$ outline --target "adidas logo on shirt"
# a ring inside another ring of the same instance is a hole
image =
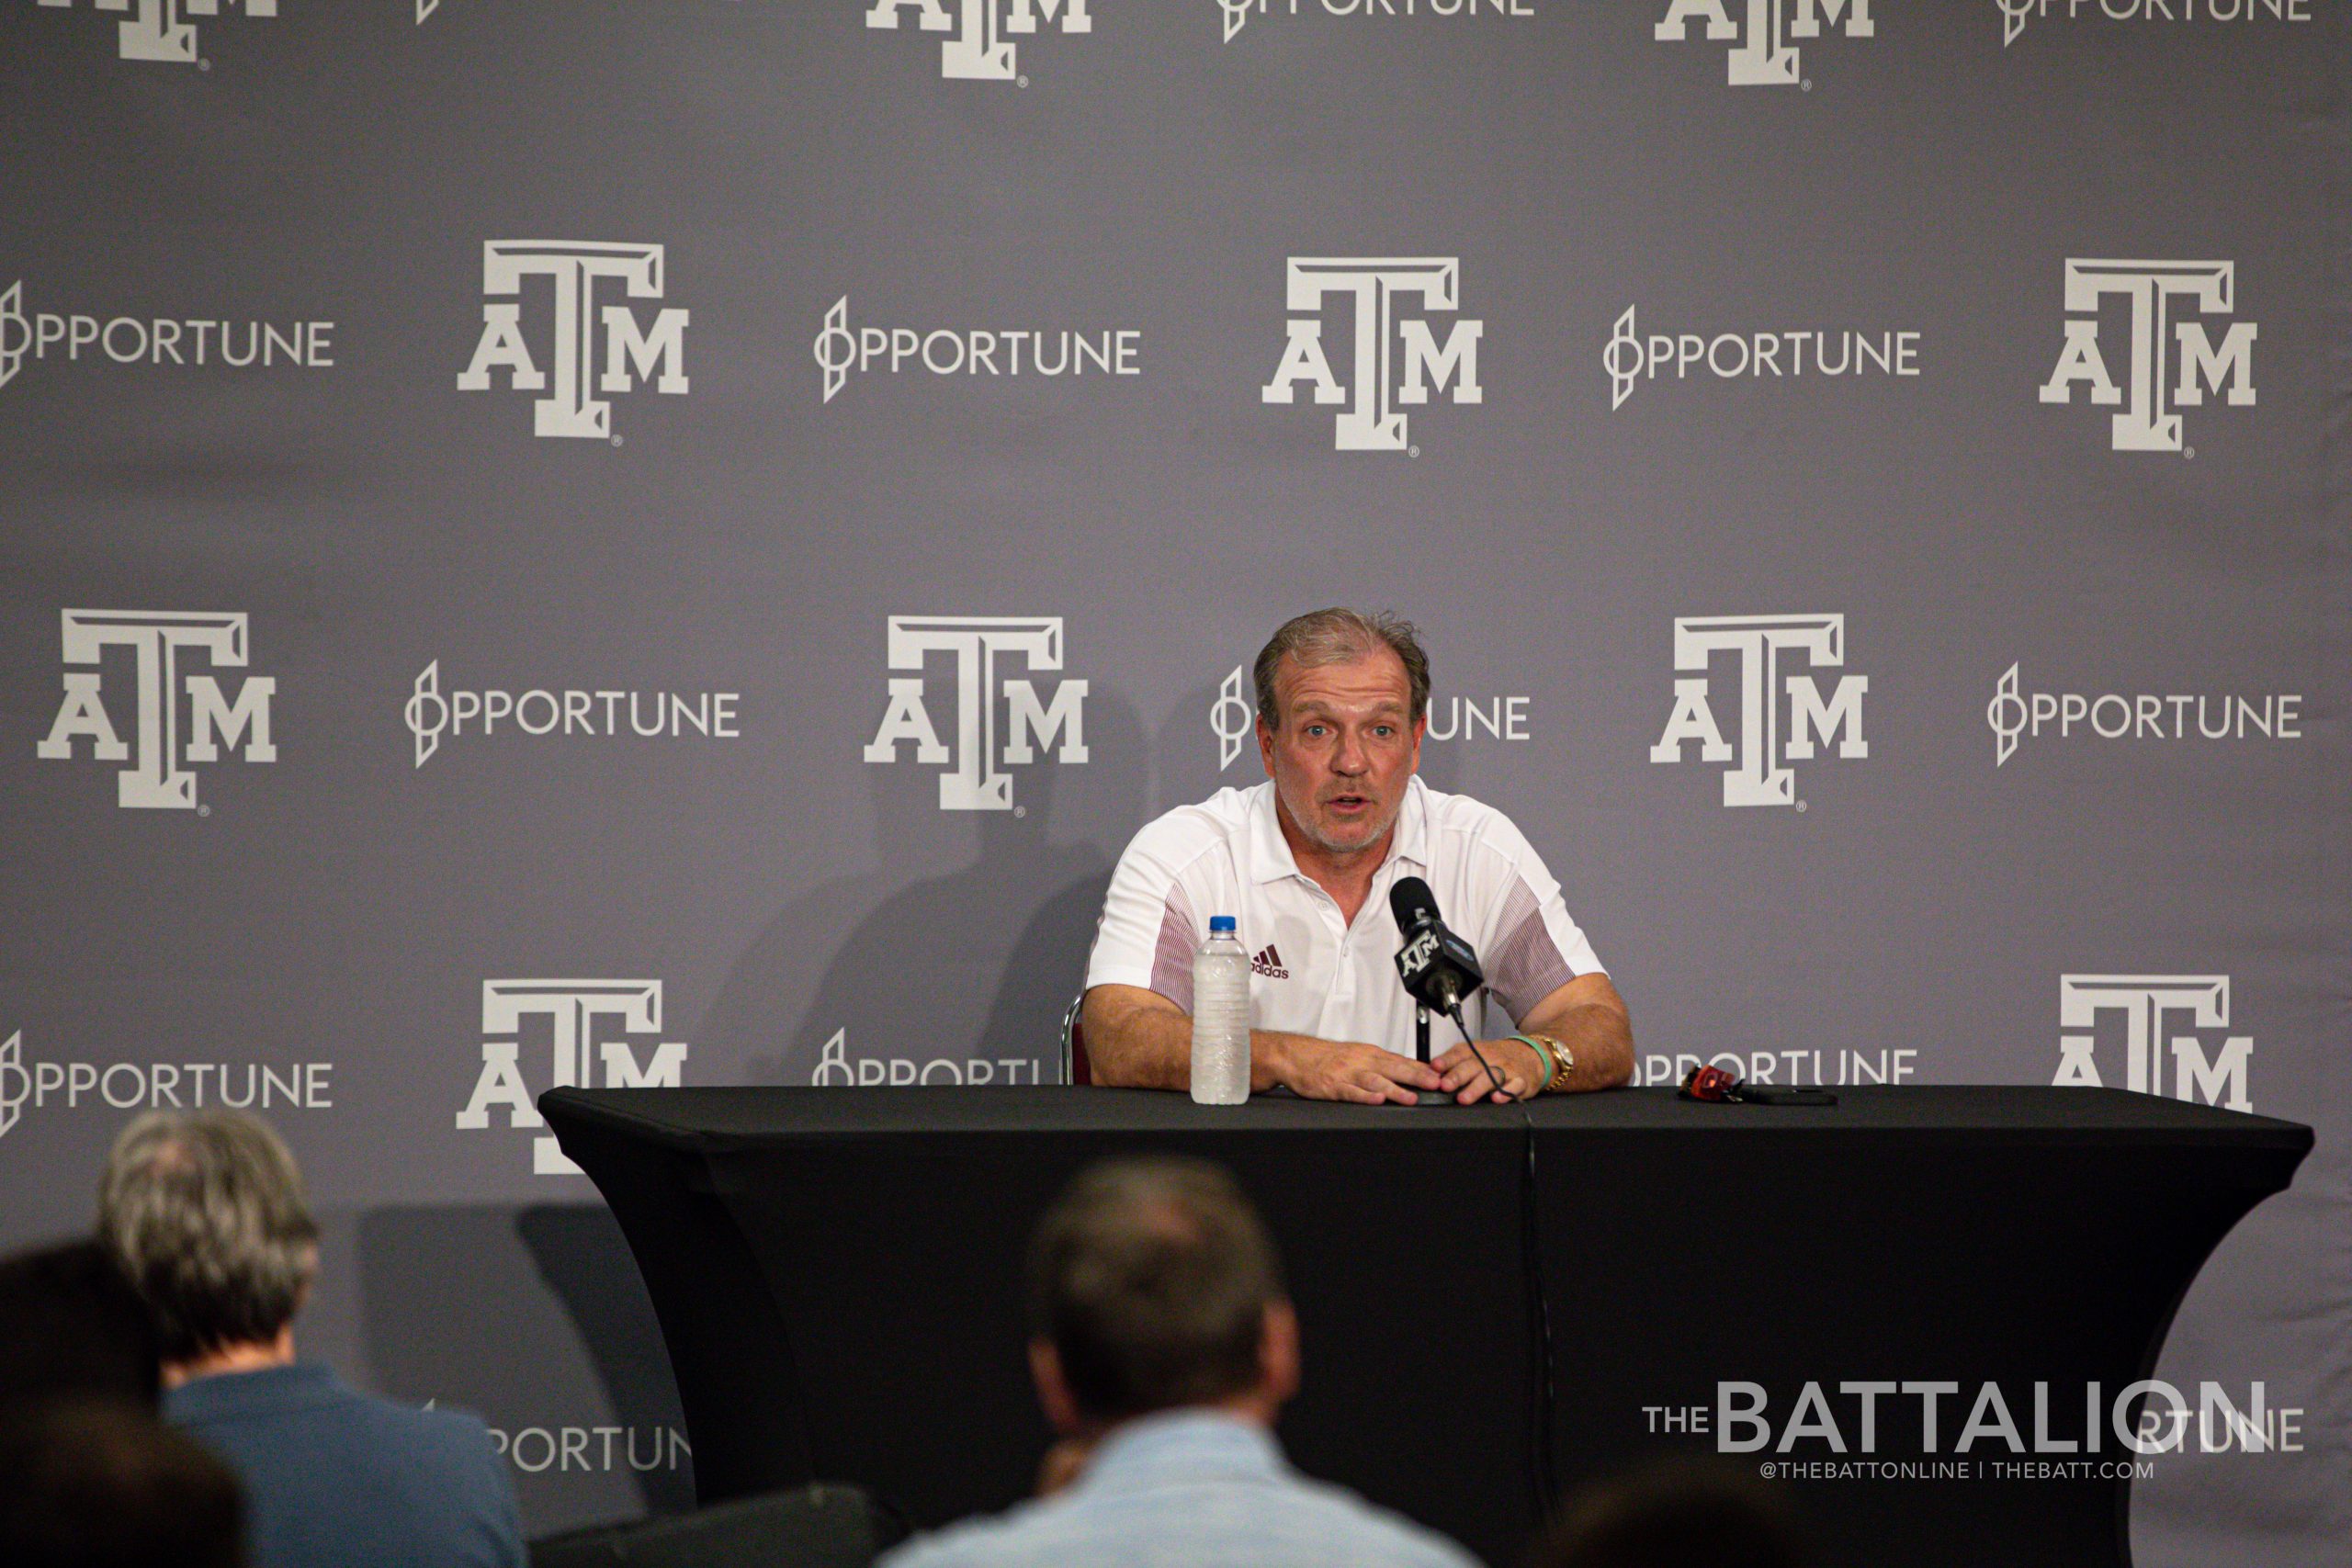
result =
[[[1289,971],[1283,966],[1274,945],[1271,943],[1252,957],[1251,967],[1255,974],[1275,979],[1289,979]]]

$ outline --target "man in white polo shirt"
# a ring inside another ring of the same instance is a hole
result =
[[[1414,1103],[1420,1093],[1445,1093],[1463,1100],[1614,1087],[1630,1077],[1633,1055],[1628,1013],[1533,849],[1503,815],[1465,796],[1431,792],[1416,775],[1429,694],[1428,660],[1408,623],[1337,608],[1295,617],[1275,634],[1256,660],[1257,735],[1270,782],[1170,811],[1137,832],[1116,867],[1089,964],[1081,1024],[1095,1082],[1179,1090],[1189,1087],[1192,964],[1213,916],[1233,914],[1252,960],[1252,1091],[1283,1087],[1307,1098]],[[1478,1043],[1500,1086],[1459,1041],[1430,1066],[1412,1059],[1414,1007],[1393,965],[1401,939],[1388,898],[1392,885],[1405,875],[1426,880],[1448,925],[1477,949],[1493,1000],[1516,1021],[1517,1032]]]

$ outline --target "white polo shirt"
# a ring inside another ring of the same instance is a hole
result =
[[[1429,883],[1444,922],[1477,951],[1492,998],[1515,1021],[1572,977],[1602,969],[1538,855],[1504,815],[1466,796],[1430,791],[1418,775],[1410,777],[1389,850],[1353,922],[1346,922],[1332,897],[1300,871],[1277,820],[1273,784],[1221,791],[1205,802],[1175,809],[1144,827],[1128,845],[1113,877],[1088,966],[1086,986],[1117,984],[1151,989],[1191,1011],[1193,961],[1214,915],[1233,914],[1244,946],[1252,955],[1251,1015],[1253,1028],[1375,1044],[1407,1055],[1413,1051],[1414,1002],[1403,989],[1393,961],[1403,942],[1390,906],[1389,889],[1399,877],[1417,874]],[[1448,1048],[1451,1026],[1432,1032],[1433,1054]]]

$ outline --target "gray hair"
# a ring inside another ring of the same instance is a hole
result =
[[[1352,661],[1384,646],[1396,654],[1406,669],[1410,694],[1408,721],[1418,723],[1426,712],[1430,683],[1429,660],[1412,624],[1386,612],[1370,614],[1335,606],[1296,616],[1279,628],[1256,659],[1254,676],[1258,715],[1272,730],[1280,728],[1273,679],[1283,657],[1295,657],[1302,666],[1311,667]]]
[[[117,1138],[99,1187],[99,1236],[154,1314],[166,1360],[187,1360],[220,1348],[273,1341],[300,1308],[316,1270],[318,1230],[304,1199],[301,1178],[289,1150],[266,1122],[244,1111],[213,1110],[195,1112],[153,1111],[134,1119]]]
[[[1218,1167],[1196,1160],[1161,1157],[1100,1163],[1082,1173],[1046,1213],[1028,1254],[1033,1330],[1054,1344],[1070,1394],[1083,1411],[1097,1418],[1126,1418],[1157,1410],[1208,1404],[1245,1392],[1259,1383],[1266,1310],[1285,1296],[1279,1259],[1263,1224],[1231,1176]]]

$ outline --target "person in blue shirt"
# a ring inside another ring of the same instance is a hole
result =
[[[1031,1369],[1044,1411],[1064,1439],[1046,1463],[1046,1495],[996,1517],[966,1522],[906,1544],[881,1560],[881,1568],[1137,1568],[1257,1567],[1471,1568],[1473,1560],[1452,1541],[1339,1488],[1302,1477],[1286,1463],[1271,1427],[1299,1382],[1298,1328],[1271,1237],[1230,1175],[1204,1162],[1161,1158],[1107,1163],[1084,1171],[1045,1217],[1030,1249]]]
[[[326,1366],[297,1361],[291,1324],[316,1277],[318,1235],[291,1153],[264,1121],[238,1111],[153,1111],[130,1122],[114,1145],[101,1185],[99,1235],[154,1316],[163,1352],[164,1417],[226,1459],[246,1489],[250,1551],[254,1568],[520,1568],[526,1560],[512,1485],[481,1421],[469,1416],[401,1406],[350,1389]]]

